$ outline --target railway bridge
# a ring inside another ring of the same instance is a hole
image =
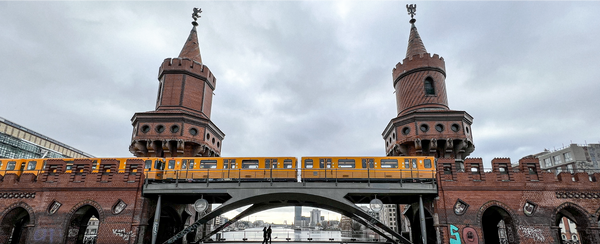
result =
[[[412,243],[407,239],[399,234],[359,207],[355,204],[367,204],[378,198],[383,204],[414,204],[418,206],[420,217],[421,235],[424,239],[429,231],[433,234],[433,230],[426,230],[425,216],[431,216],[424,206],[422,201],[431,202],[437,195],[437,185],[435,181],[427,182],[393,183],[371,182],[253,182],[237,181],[239,182],[197,183],[182,183],[178,182],[164,183],[145,183],[142,192],[143,196],[157,201],[155,216],[161,216],[161,206],[163,199],[167,199],[172,204],[192,204],[199,199],[203,199],[207,202],[221,204],[219,207],[207,213],[185,229],[179,232],[163,243],[174,243],[199,226],[220,215],[232,210],[249,205],[251,206],[226,223],[215,228],[213,232],[201,238],[205,240],[233,222],[255,213],[266,210],[286,206],[307,206],[325,209],[337,212],[349,217],[378,233],[381,237],[393,242]],[[153,240],[157,239],[161,219],[155,217],[153,224]]]

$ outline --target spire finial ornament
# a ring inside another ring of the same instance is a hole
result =
[[[195,20],[191,23],[195,26],[196,26],[199,24],[195,21],[202,16],[199,15],[201,14],[199,13],[203,13],[202,12],[201,8],[193,8],[193,11],[192,18]]]
[[[408,22],[412,23],[416,22],[416,19],[414,19],[414,15],[416,15],[416,4],[407,4],[406,7],[408,12],[408,16],[409,15],[411,16],[411,20]]]

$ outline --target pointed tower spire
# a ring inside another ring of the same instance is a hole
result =
[[[197,62],[202,63],[200,51],[197,34],[196,27],[199,24],[196,22],[197,18],[200,18],[201,9],[197,8],[194,8],[194,12],[191,17],[195,20],[192,23],[193,27],[178,57],[181,58],[188,58]]]
[[[194,8],[192,30],[178,58],[169,58],[165,59],[159,69],[158,76],[159,88],[156,102],[156,106],[154,111],[136,113],[132,119],[133,130],[132,141],[129,148],[130,152],[139,157],[220,157],[222,144],[225,135],[211,120],[212,101],[217,79],[208,67],[202,63],[196,30],[197,23],[196,21],[202,11],[198,8]]]
[[[449,110],[445,81],[446,77],[445,60],[436,54],[431,55],[426,50],[414,24],[416,21],[414,17],[417,5],[411,4],[407,6],[408,13],[411,17],[411,27],[409,41],[406,56],[402,62],[398,63],[392,71],[393,85],[395,89],[397,109],[398,115],[391,120],[382,134],[385,143],[386,155],[391,156],[434,156],[440,158],[453,158],[458,162],[462,162],[475,148],[472,140],[471,127],[474,118],[464,111]]]
[[[412,4],[408,5],[407,3],[407,10],[409,15],[411,15],[411,20],[408,22],[411,23],[411,27],[410,34],[408,42],[408,46],[407,50],[406,57],[411,57],[415,55],[418,55],[427,53],[427,52],[420,36],[415,25],[416,19],[414,19],[414,15],[416,15],[416,4]]]

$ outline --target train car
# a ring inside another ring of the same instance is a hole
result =
[[[165,160],[162,158],[144,158],[144,170],[145,178],[149,180],[150,181],[159,181],[163,180],[164,174],[165,164]]]
[[[390,182],[407,181],[432,181],[435,177],[435,157],[301,157],[301,177],[303,181],[386,181]]]
[[[191,158],[180,157],[176,158],[165,158],[166,165],[162,180],[180,180],[192,182],[207,181],[239,181],[296,181],[296,169],[297,159],[293,157],[195,157]]]
[[[45,161],[42,159],[4,159],[0,161],[0,175],[4,176],[5,174],[10,173],[20,176],[24,173],[31,173],[36,175],[42,171]]]

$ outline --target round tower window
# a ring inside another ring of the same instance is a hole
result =
[[[402,134],[404,135],[408,135],[410,132],[410,128],[408,127],[404,127],[402,130]]]
[[[172,133],[176,133],[179,132],[179,126],[177,125],[172,125],[170,129]]]
[[[451,130],[455,132],[458,132],[460,128],[458,124],[454,124],[451,126]]]
[[[195,128],[191,128],[189,131],[189,132],[192,136],[196,136],[198,134],[198,130]]]
[[[212,144],[215,144],[215,138],[213,136],[212,140]]]
[[[427,132],[429,130],[429,126],[427,124],[423,124],[420,126],[420,130],[423,132]]]
[[[445,131],[444,130],[444,126],[441,124],[437,124],[435,127],[435,129],[439,132]]]
[[[469,128],[467,127],[465,127],[465,132],[468,133],[469,133]]]
[[[165,128],[163,125],[159,125],[156,127],[156,131],[159,133],[160,133],[164,132]]]
[[[217,142],[217,148],[220,148],[220,144],[221,143]]]
[[[206,139],[209,140],[210,140],[210,135],[208,132],[206,135]]]
[[[146,125],[144,125],[141,127],[141,131],[144,133],[146,133],[150,131],[150,126]]]
[[[395,133],[392,133],[392,139],[394,139],[395,141],[396,137]]]

